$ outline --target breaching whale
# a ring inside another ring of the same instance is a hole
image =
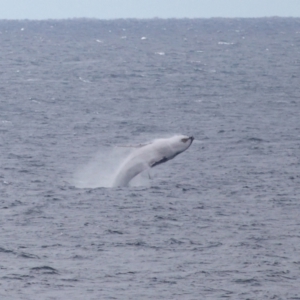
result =
[[[113,185],[115,187],[120,187],[127,186],[132,179],[140,173],[149,168],[151,168],[172,159],[189,148],[195,138],[192,136],[177,135],[170,138],[157,139],[146,145],[141,145],[130,154],[121,165],[116,174]]]

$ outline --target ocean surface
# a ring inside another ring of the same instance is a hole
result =
[[[128,20],[101,21],[92,19],[35,21],[0,21],[0,299],[34,300],[39,299],[179,299],[189,300],[210,299],[300,299],[300,18],[266,18],[262,19]],[[195,141],[189,149],[174,159],[141,175],[131,187],[110,188],[116,169],[134,145],[176,134],[194,135]]]

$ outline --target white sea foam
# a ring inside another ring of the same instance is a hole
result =
[[[93,156],[86,164],[82,165],[78,168],[73,176],[71,182],[75,187],[80,188],[89,188],[108,187],[112,187],[116,172],[121,164],[130,153],[134,151],[135,148],[131,147],[115,147],[111,148],[107,147],[103,147],[100,151]],[[139,175],[131,181],[130,186],[145,186],[149,185],[149,176],[148,171]]]

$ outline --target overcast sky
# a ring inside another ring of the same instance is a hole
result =
[[[106,19],[125,18],[152,18],[156,17],[163,18],[199,18],[222,17],[262,17],[267,16],[300,17],[300,0],[0,0],[0,19],[48,19],[79,18],[83,17],[90,18]]]

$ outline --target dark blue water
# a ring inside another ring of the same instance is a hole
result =
[[[0,21],[0,245],[0,299],[267,299],[300,299],[300,159],[300,19],[269,18],[264,19],[154,20],[145,21],[129,20],[108,21],[86,20],[52,21]],[[115,146],[144,143],[155,138],[171,136],[178,133],[193,135],[196,139],[191,147],[173,160],[155,168],[133,188],[106,188],[113,169],[125,155],[124,148]]]

